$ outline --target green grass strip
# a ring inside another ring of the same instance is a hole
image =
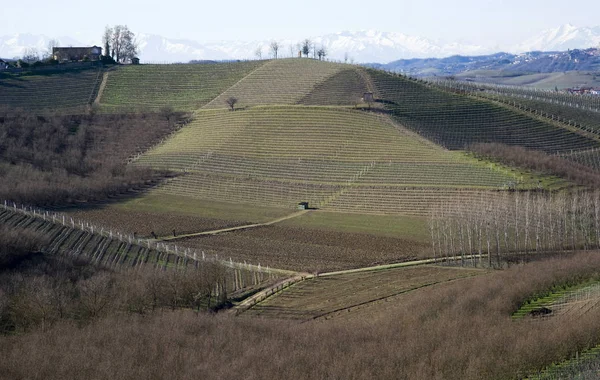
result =
[[[570,293],[586,288],[586,287],[600,283],[597,279],[591,279],[575,285],[565,284],[559,284],[554,286],[545,293],[536,295],[528,300],[515,312],[510,316],[514,319],[521,319],[527,316],[531,311],[546,307],[550,307],[557,301]]]

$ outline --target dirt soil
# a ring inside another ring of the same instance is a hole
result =
[[[320,272],[355,268],[418,259],[426,256],[430,248],[428,244],[404,239],[356,233],[350,233],[273,225],[247,230],[237,231],[218,235],[193,238],[179,241],[179,245],[197,248],[224,258],[283,269],[311,272]]]
[[[75,218],[102,226],[112,228],[119,231],[133,234],[135,231],[139,237],[145,237],[150,238],[152,230],[159,236],[172,236],[174,228],[177,234],[184,234],[250,224],[246,221],[238,221],[224,220],[187,215],[163,213],[156,213],[141,211],[122,210],[106,207],[108,208],[92,208],[69,211],[67,213]]]

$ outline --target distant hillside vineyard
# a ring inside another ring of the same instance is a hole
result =
[[[3,103],[37,112],[46,108],[48,93],[55,97],[54,105],[65,112],[77,106],[94,104],[103,113],[122,113],[143,110],[147,112],[188,111],[192,121],[134,159],[132,164],[180,173],[152,191],[155,195],[166,194],[180,197],[291,208],[302,200],[328,211],[426,215],[430,208],[453,200],[468,199],[482,202],[505,189],[569,185],[545,180],[535,174],[475,158],[464,151],[473,143],[498,143],[520,146],[553,154],[588,152],[598,148],[598,140],[557,120],[549,120],[499,102],[430,83],[357,66],[306,59],[277,60],[185,65],[132,65],[70,73],[13,75],[0,86]],[[230,111],[226,99],[237,98],[234,111]],[[42,96],[33,96],[35,85],[42,85]],[[373,93],[374,101],[367,103],[362,100],[366,93]],[[66,93],[59,90],[66,82],[71,90]]]

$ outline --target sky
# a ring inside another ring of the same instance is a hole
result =
[[[105,25],[124,24],[135,33],[155,34],[170,38],[177,38],[208,42],[227,40],[254,41],[276,39],[303,39],[343,31],[373,30],[402,33],[445,42],[471,43],[489,46],[499,46],[518,42],[543,30],[569,23],[579,27],[600,25],[600,1],[596,0],[495,0],[376,1],[360,0],[330,1],[324,0],[308,0],[287,2],[283,0],[236,0],[222,1],[106,0],[96,3],[78,0],[28,0],[27,2],[13,1],[4,2],[0,8],[0,36],[18,33],[42,34],[54,38],[68,36],[84,42],[100,42]]]

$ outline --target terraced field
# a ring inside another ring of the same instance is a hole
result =
[[[246,311],[241,315],[303,320],[326,319],[333,318],[366,308],[382,302],[394,301],[398,297],[406,293],[437,284],[481,274],[486,272],[475,269],[471,270],[432,266],[401,268],[380,271],[374,271],[318,277],[300,282],[291,286],[275,296],[269,298]]]
[[[495,142],[511,145],[519,145],[531,149],[541,150],[548,153],[566,152],[599,146],[597,141],[565,128],[551,121],[537,118],[524,111],[515,110],[464,95],[448,92],[425,83],[371,70],[369,72],[377,89],[377,95],[398,122],[427,138],[450,149],[457,150],[463,149],[470,144],[482,142],[487,143]]]
[[[165,106],[172,106],[175,110],[188,111],[202,107],[253,70],[265,63],[261,61],[242,62],[211,64],[139,65],[122,66],[108,72],[105,87],[99,100],[104,110],[111,111],[115,109],[146,109],[157,110]]]
[[[370,193],[373,187],[389,188],[398,195],[407,188],[427,186],[490,189],[497,189],[517,180],[517,174],[480,163],[459,153],[447,151],[392,123],[386,116],[343,108],[280,106],[266,108],[260,107],[234,112],[223,110],[198,111],[194,121],[165,142],[141,157],[136,163],[162,169],[175,170],[186,173],[160,188],[156,192],[206,199],[287,207],[293,207],[300,201],[308,201],[318,207],[324,207],[346,192],[362,189]],[[386,212],[389,208],[373,207],[371,212]]]
[[[83,69],[77,69],[50,71],[44,70],[19,73],[10,73],[4,72],[0,73],[0,108],[5,107],[41,112],[49,111],[74,112],[80,112],[93,102],[102,78],[102,70],[97,68],[87,68]]]

